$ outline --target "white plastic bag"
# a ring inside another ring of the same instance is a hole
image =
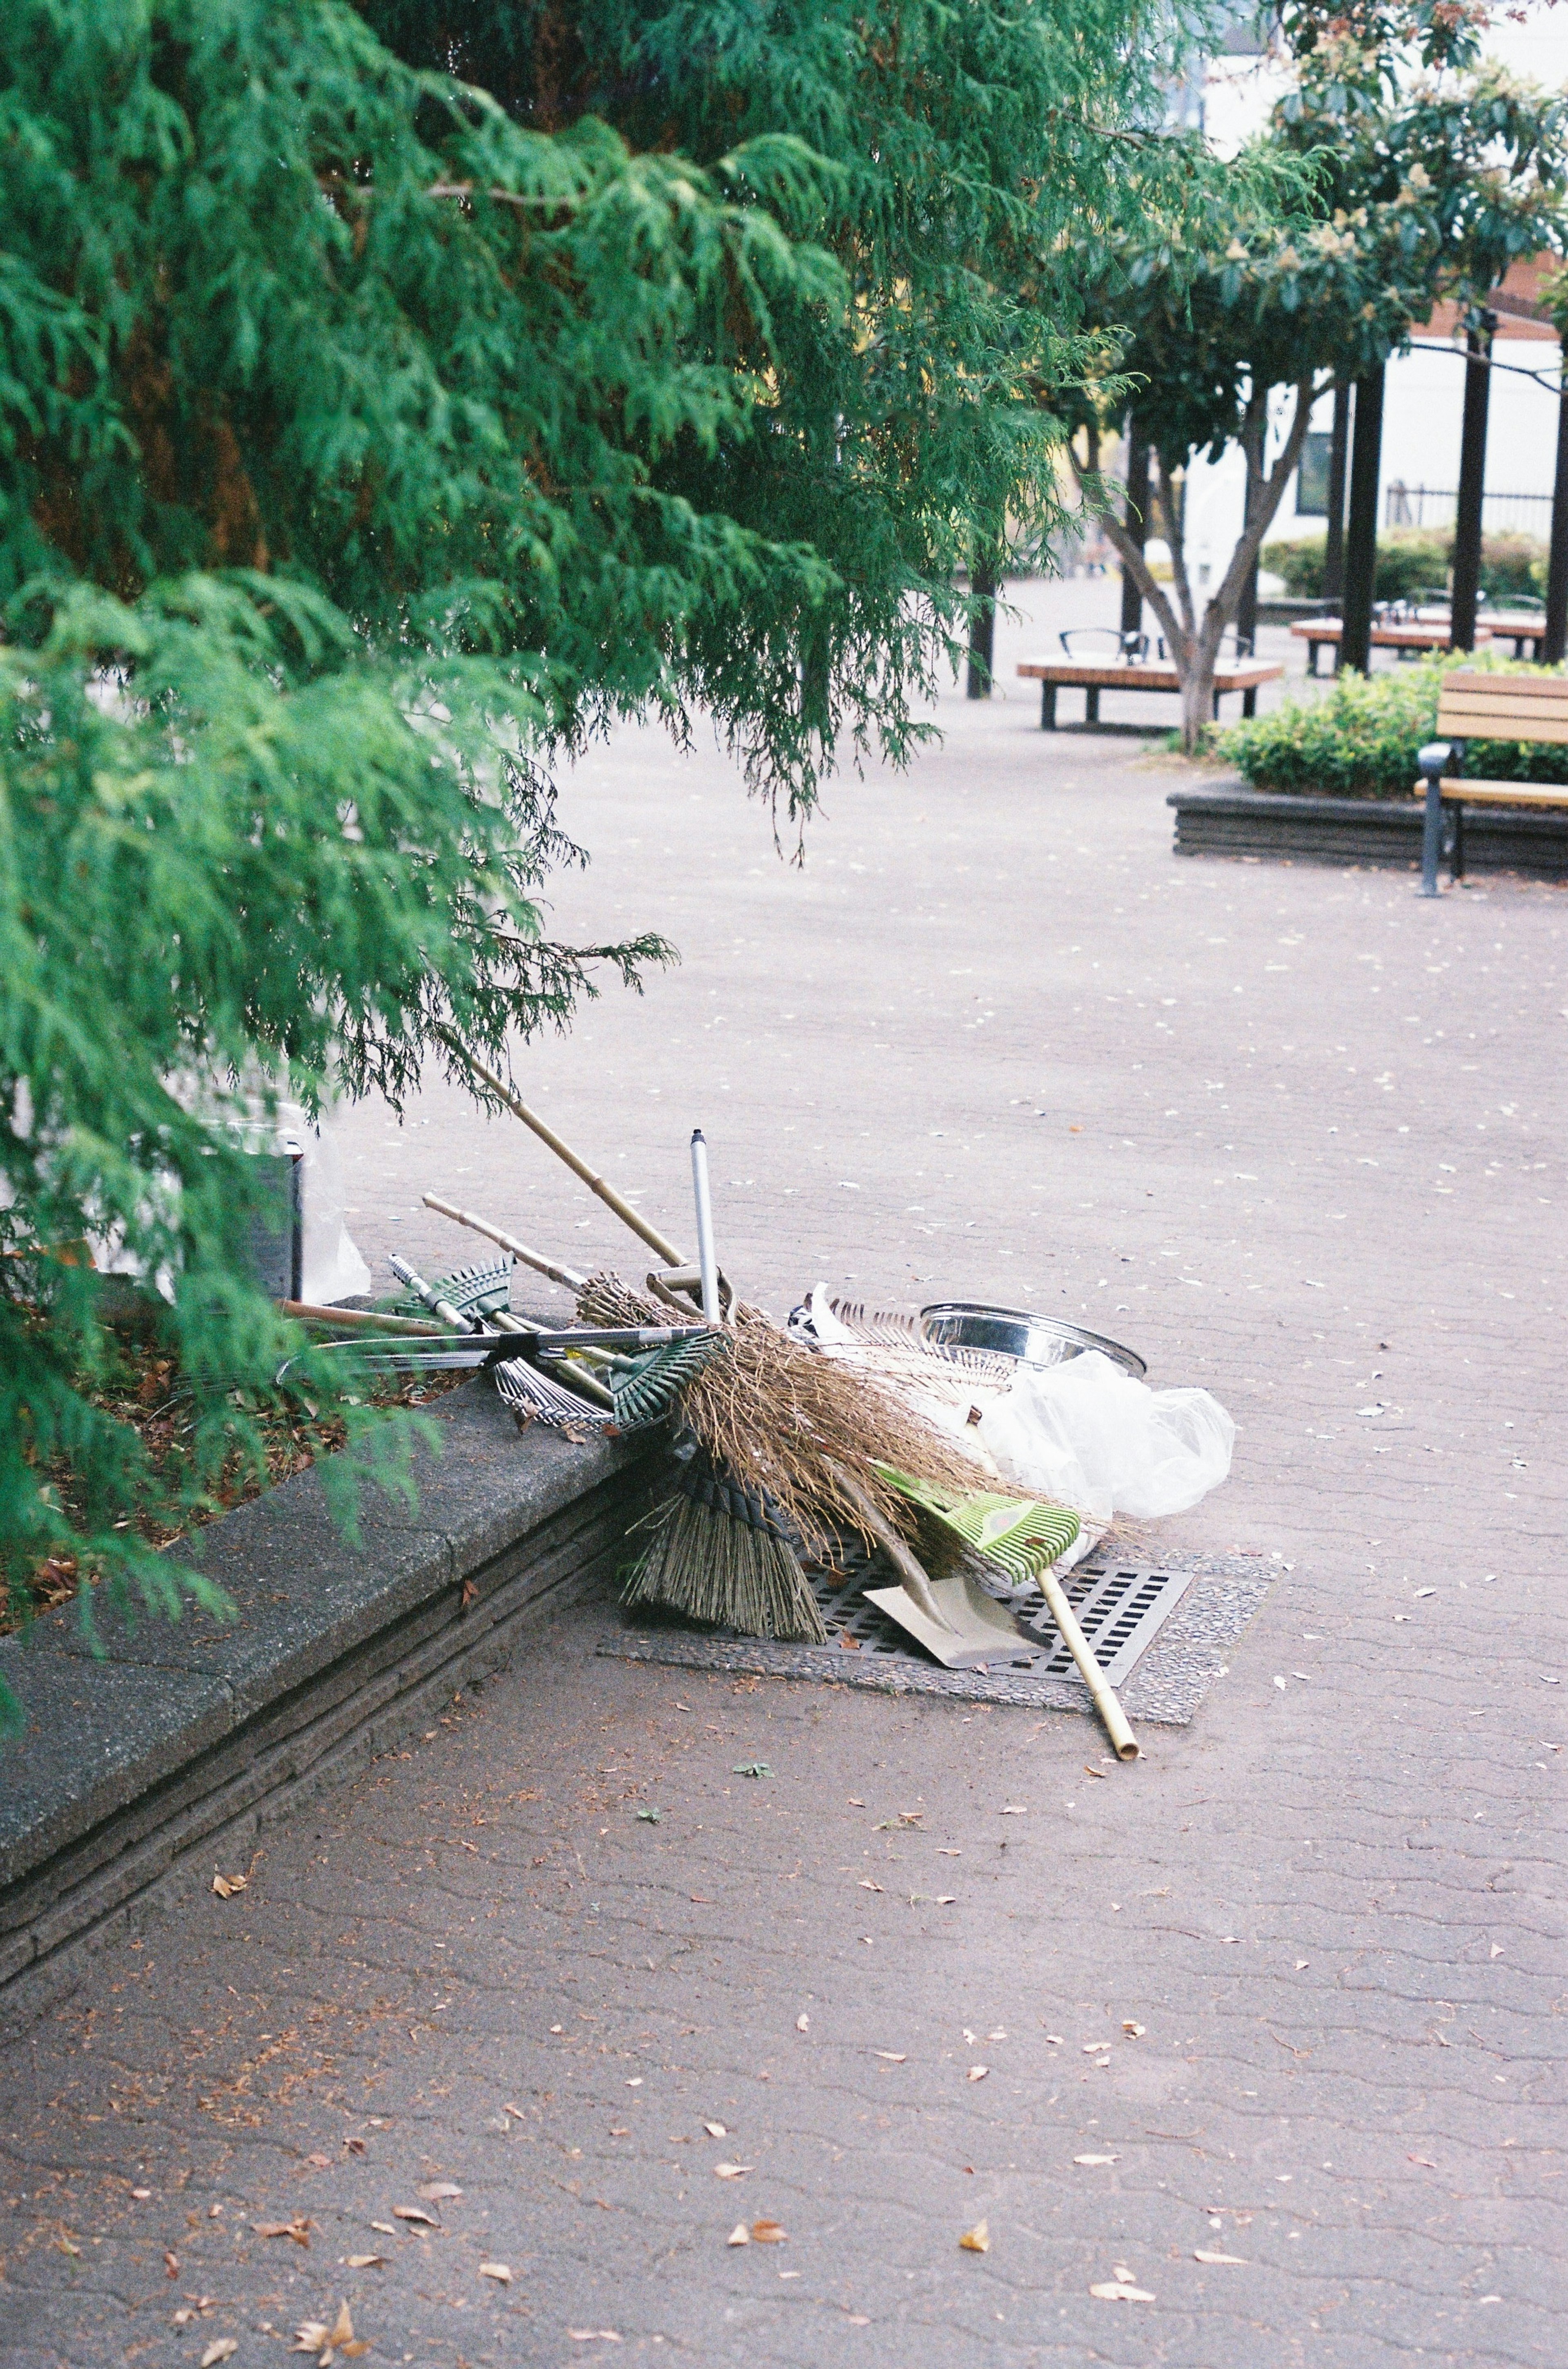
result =
[[[1209,1392],[1193,1388],[1155,1390],[1130,1377],[1104,1354],[1091,1350],[1047,1368],[1021,1366],[1008,1390],[988,1407],[978,1428],[980,1440],[1009,1482],[1073,1506],[1094,1522],[1104,1523],[1118,1513],[1148,1519],[1188,1510],[1229,1475],[1236,1425]]]

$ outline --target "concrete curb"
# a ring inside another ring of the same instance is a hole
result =
[[[306,1471],[206,1528],[186,1555],[228,1591],[239,1617],[223,1624],[199,1614],[102,1624],[108,1660],[88,1654],[70,1609],[38,1622],[25,1640],[0,1639],[0,1670],[28,1713],[24,1734],[0,1745],[0,2029],[29,2019],[79,1978],[87,1956],[148,1911],[167,1909],[189,1883],[210,1884],[214,1867],[242,1867],[265,1828],[429,1722],[438,1702],[506,1664],[529,1626],[563,1608],[613,1566],[658,1468],[650,1442],[575,1444],[539,1429],[521,1438],[488,1386],[474,1382],[431,1411],[445,1434],[442,1455],[417,1460],[418,1503],[406,1510],[369,1491],[361,1507],[361,1546],[350,1548],[331,1518],[319,1471]]]
[[[1298,857],[1327,863],[1419,867],[1424,813],[1421,800],[1356,799],[1256,791],[1239,784],[1229,788],[1173,791],[1166,799],[1175,814],[1174,853],[1185,855],[1213,854],[1269,858]],[[1568,815],[1519,809],[1472,809],[1465,819],[1465,859],[1468,873],[1505,870],[1553,879],[1568,877]]]

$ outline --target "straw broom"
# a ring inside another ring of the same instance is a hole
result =
[[[627,1599],[782,1640],[825,1642],[826,1631],[804,1564],[836,1558],[840,1532],[852,1531],[875,1549],[882,1528],[913,1532],[911,1505],[876,1470],[884,1465],[948,1490],[972,1489],[989,1477],[953,1438],[945,1436],[878,1377],[854,1372],[795,1343],[759,1308],[731,1300],[727,1313],[728,1355],[713,1359],[682,1391],[680,1408],[699,1453],[684,1460],[670,1496],[646,1519],[652,1535],[629,1585]],[[530,1109],[496,1072],[444,1031],[443,1038],[475,1077],[579,1176],[665,1264],[665,1275],[650,1274],[647,1297],[609,1273],[589,1276],[577,1296],[579,1317],[598,1325],[667,1322],[670,1288],[695,1292],[699,1270]]]

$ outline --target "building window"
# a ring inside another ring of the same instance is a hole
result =
[[[1326,517],[1328,512],[1332,437],[1330,431],[1309,431],[1304,440],[1298,473],[1295,514],[1305,517]]]

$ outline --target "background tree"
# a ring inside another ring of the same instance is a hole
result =
[[[47,1556],[175,1601],[176,1575],[138,1539],[137,1520],[200,1505],[224,1459],[260,1453],[253,1416],[292,1336],[246,1276],[246,1235],[259,1193],[238,1128],[278,1097],[407,1092],[446,1024],[491,1054],[567,1014],[601,956],[633,977],[660,941],[576,950],[544,937],[535,893],[546,867],[573,854],[553,828],[547,763],[620,714],[711,715],[761,785],[804,810],[836,749],[907,750],[914,708],[964,624],[951,579],[978,521],[1049,519],[1039,381],[1069,382],[1081,360],[1050,309],[998,290],[1050,284],[1074,190],[1108,212],[1126,130],[1169,58],[1131,0],[932,6],[474,7],[450,31],[429,12],[301,0],[17,0],[0,28],[0,1568],[16,1596]],[[99,1281],[69,1246],[114,1242],[151,1283],[150,1319],[189,1393],[189,1463],[171,1492],[102,1401],[116,1353]],[[372,1459],[388,1437],[349,1410]]]
[[[1267,152],[1299,167],[1294,194],[1276,218],[1260,220],[1255,207],[1202,199],[1176,217],[1151,205],[1143,227],[1079,244],[1092,319],[1110,336],[1119,366],[1135,378],[1139,427],[1150,439],[1156,494],[1172,557],[1173,600],[1119,520],[1107,514],[1103,526],[1156,616],[1182,680],[1184,746],[1196,750],[1209,719],[1218,650],[1298,461],[1314,402],[1330,386],[1376,370],[1445,297],[1472,313],[1516,258],[1563,244],[1568,107],[1494,65],[1471,65],[1477,28],[1434,15],[1430,44],[1439,65],[1413,74],[1409,63],[1410,17],[1390,11],[1327,29],[1313,12],[1287,19],[1297,74],[1267,135]],[[1245,524],[1217,585],[1201,606],[1189,579],[1175,517],[1174,480],[1235,443],[1246,456]],[[1290,393],[1282,435],[1271,444],[1271,415],[1279,390]],[[1090,402],[1091,440],[1111,412]]]

